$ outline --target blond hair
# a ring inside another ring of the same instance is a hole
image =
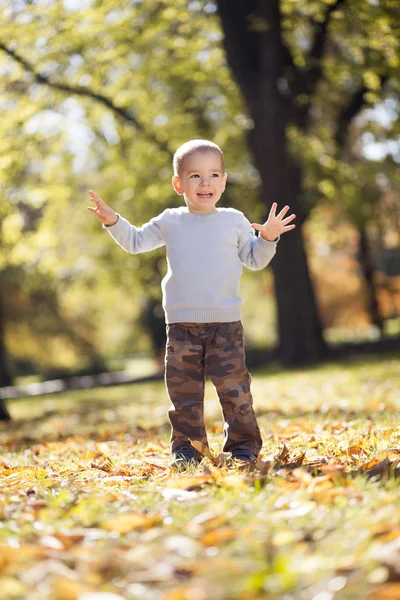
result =
[[[222,169],[224,172],[224,160],[222,151],[217,144],[207,140],[199,139],[195,139],[187,142],[180,146],[176,151],[173,158],[173,165],[174,175],[179,175],[180,170],[182,166],[184,160],[187,156],[192,155],[197,152],[210,152],[208,151],[218,152],[221,158],[222,164]]]

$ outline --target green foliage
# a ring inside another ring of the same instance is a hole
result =
[[[223,147],[230,181],[222,203],[242,209],[251,220],[260,220],[264,215],[257,197],[259,178],[246,149],[246,137],[252,126],[239,91],[226,64],[220,26],[213,3],[157,0],[116,3],[110,0],[94,1],[83,4],[51,1],[45,4],[21,1],[4,7],[0,17],[1,120],[0,133],[0,282],[9,322],[8,343],[15,355],[35,357],[73,366],[88,357],[149,348],[139,316],[148,296],[159,298],[159,284],[166,267],[163,250],[139,257],[127,256],[109,238],[86,209],[88,188],[94,189],[115,209],[138,226],[167,207],[182,203],[171,187],[171,157],[176,147],[191,137],[211,138]],[[338,199],[354,220],[368,220],[375,214],[378,195],[376,178],[382,171],[363,159],[356,162],[337,151],[335,137],[341,112],[359,86],[365,86],[365,99],[369,107],[398,92],[399,22],[395,0],[376,3],[358,0],[333,11],[320,83],[311,97],[299,96],[296,103],[312,106],[312,118],[306,133],[293,125],[287,133],[294,154],[303,166],[305,203],[311,206],[324,200]],[[332,2],[281,0],[283,34],[297,66],[305,72],[313,65],[310,50],[316,32]],[[363,122],[355,134],[354,145],[368,132],[385,140],[398,134],[397,116],[386,130],[377,132],[374,119]],[[395,186],[393,165],[386,162],[385,175]],[[44,291],[40,315],[34,295],[40,288]],[[32,310],[18,315],[15,306],[30,306]],[[57,319],[62,334],[55,332]],[[266,24],[254,23],[256,29]]]
[[[127,256],[116,247],[86,210],[88,188],[94,188],[116,209],[138,226],[167,207],[182,203],[171,187],[171,157],[176,147],[191,137],[209,137],[224,146],[227,164],[244,191],[242,199],[236,190],[226,196],[230,206],[249,200],[255,205],[253,174],[246,166],[243,132],[247,126],[239,95],[224,60],[217,20],[195,4],[189,10],[186,2],[169,3],[145,1],[118,7],[113,2],[97,2],[85,8],[70,9],[57,2],[50,2],[44,11],[41,5],[25,4],[2,11],[2,29],[3,101],[0,109],[8,115],[0,136],[3,141],[3,168],[0,183],[4,199],[1,210],[2,276],[3,294],[7,299],[9,284],[5,273],[17,269],[28,287],[34,274],[39,285],[54,290],[59,300],[60,322],[66,320],[103,355],[117,350],[146,348],[146,342],[133,326],[148,295],[159,298],[161,277],[165,271],[164,251],[138,257]],[[21,345],[15,328],[9,336],[14,354]],[[42,340],[55,332],[37,327],[35,332]],[[35,341],[30,339],[31,351],[24,346],[24,353],[36,354]],[[61,362],[72,364],[66,352],[57,354]],[[31,293],[21,285],[27,303]],[[119,309],[116,323],[115,305]]]

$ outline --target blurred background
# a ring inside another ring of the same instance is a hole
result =
[[[242,280],[243,319],[249,351],[276,349],[275,357],[286,367],[322,360],[336,344],[393,339],[400,335],[400,103],[400,9],[396,0],[273,0],[267,4],[253,1],[161,0],[16,0],[0,3],[0,386],[106,371],[126,371],[139,375],[154,372],[162,363],[165,337],[160,284],[166,270],[165,249],[133,257],[122,251],[87,210],[89,189],[93,189],[113,208],[137,226],[182,201],[171,188],[172,156],[178,146],[192,137],[211,139],[222,147],[230,183],[219,205],[240,209],[252,223],[265,220],[272,202],[288,203],[297,215],[298,228],[283,238],[270,268],[255,273],[245,270]]]

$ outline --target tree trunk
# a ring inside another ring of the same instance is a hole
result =
[[[315,363],[327,356],[327,348],[322,336],[322,328],[319,317],[313,288],[310,276],[300,226],[279,241],[277,253],[271,264],[275,281],[275,290],[278,312],[278,324],[280,344],[279,350],[280,360],[285,366]]]
[[[283,235],[272,263],[275,281],[281,361],[287,366],[318,361],[327,353],[307,263],[301,231],[303,223],[307,215],[307,209],[301,201],[301,170],[289,160],[286,136],[287,127],[291,122],[304,123],[304,115],[297,105],[295,99],[290,93],[286,76],[293,67],[292,58],[283,41],[279,0],[264,2],[257,0],[218,0],[218,7],[224,34],[224,44],[229,64],[241,89],[254,125],[250,135],[249,144],[262,181],[262,199],[267,217],[272,203],[276,201],[281,210],[287,203],[297,216],[295,229]]]
[[[0,387],[4,387],[12,384],[12,378],[8,367],[5,344],[4,337],[4,314],[2,308],[2,299],[0,293]],[[11,419],[3,399],[2,399],[0,393],[0,421],[9,420]]]
[[[367,308],[372,324],[377,327],[382,335],[383,331],[383,319],[380,313],[375,284],[374,279],[374,273],[375,269],[369,246],[367,233],[365,227],[359,227],[359,252],[358,259],[360,263],[366,286],[367,298]]]
[[[267,119],[261,120],[257,123],[250,137],[250,143],[262,180],[262,200],[265,207],[265,221],[273,202],[278,202],[278,211],[288,204],[296,215],[296,228],[280,237],[276,254],[271,263],[275,282],[275,292],[277,307],[279,342],[279,354],[281,363],[287,366],[315,363],[327,356],[328,350],[322,335],[322,328],[316,300],[308,266],[302,233],[302,227],[307,215],[301,203],[301,174],[299,169],[289,157],[287,153],[285,132],[286,124],[280,119],[276,117],[271,120]]]

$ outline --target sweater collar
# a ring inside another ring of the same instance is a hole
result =
[[[193,212],[186,208],[187,213],[188,217],[198,219],[204,219],[210,217],[214,215],[218,212],[216,208],[215,208],[211,211],[203,213]]]

